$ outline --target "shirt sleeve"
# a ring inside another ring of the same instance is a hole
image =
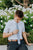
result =
[[[23,22],[23,31],[21,32],[25,32],[25,24]]]
[[[9,20],[6,24],[6,25],[4,29],[3,33],[8,33],[9,31]]]

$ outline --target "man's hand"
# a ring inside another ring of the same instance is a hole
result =
[[[17,34],[19,31],[20,30],[15,30],[14,29],[13,34]]]
[[[23,32],[23,37],[27,45],[31,46],[32,45],[33,45],[32,43],[28,43],[27,37],[25,32]]]
[[[33,45],[33,43],[29,43],[26,45],[30,46]]]

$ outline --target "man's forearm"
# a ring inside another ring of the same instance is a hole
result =
[[[26,43],[28,44],[27,37],[25,32],[23,32],[23,37]]]
[[[13,32],[9,33],[3,33],[3,38],[6,38],[13,35],[18,33],[19,30],[14,30]]]
[[[6,37],[12,36],[12,33],[3,33],[3,38],[8,38]]]

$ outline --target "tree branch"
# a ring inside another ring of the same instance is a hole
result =
[[[26,4],[23,4],[16,0],[15,1],[22,6],[26,6]]]

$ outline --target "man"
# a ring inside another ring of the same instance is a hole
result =
[[[21,21],[21,20],[24,16],[23,12],[19,10],[18,9],[15,13],[14,18],[13,20],[8,21],[3,32],[3,38],[7,38],[8,36],[8,45],[7,50],[18,50],[16,49],[21,50],[28,50],[28,49],[25,44],[25,41],[27,45],[32,45],[32,43],[28,43],[26,35],[24,22]],[[19,35],[19,39],[18,37]],[[17,27],[17,25],[18,25],[18,26]],[[17,30],[17,28],[18,28],[18,29]],[[18,43],[18,41],[19,41],[19,42]]]

